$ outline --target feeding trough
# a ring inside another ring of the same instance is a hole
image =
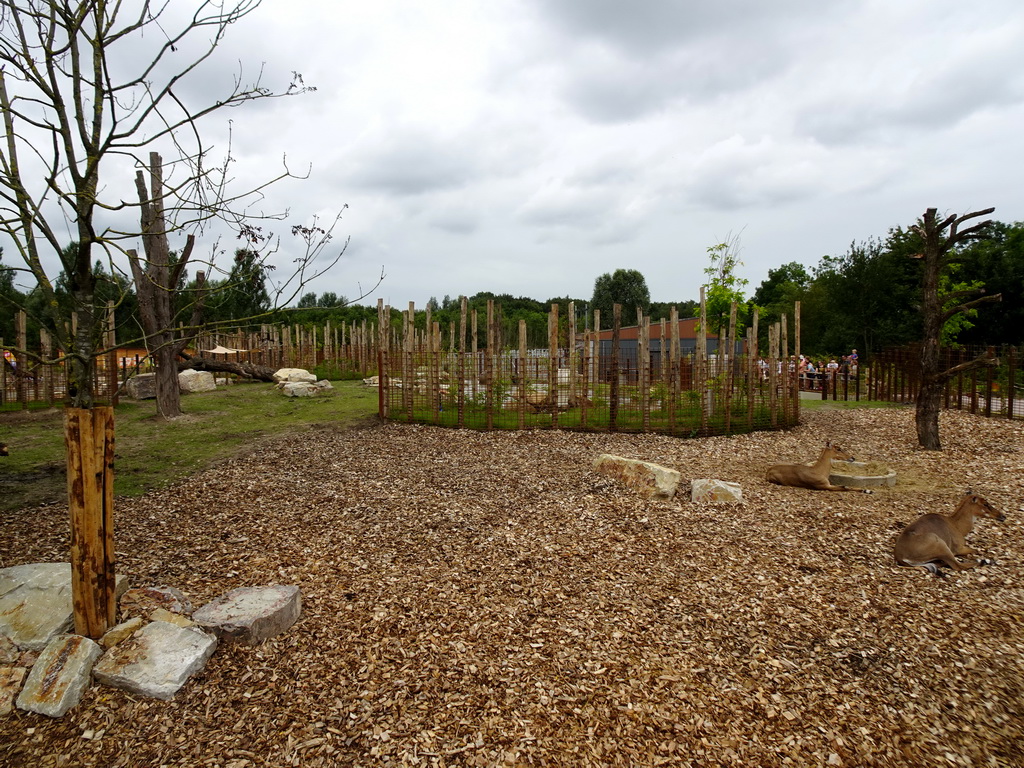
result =
[[[896,473],[887,466],[877,462],[833,461],[829,479],[831,484],[855,488],[886,487],[893,487],[896,483]]]

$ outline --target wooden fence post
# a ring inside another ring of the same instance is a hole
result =
[[[465,411],[465,389],[466,371],[465,358],[466,336],[468,309],[468,299],[464,296],[460,296],[460,314],[458,347],[457,394],[458,414],[457,423],[460,428],[464,427]]]
[[[755,404],[755,396],[760,390],[760,379],[761,371],[759,363],[759,309],[755,306],[753,310],[752,324],[748,334],[748,346],[747,350],[748,362],[748,429],[753,429]]]
[[[701,285],[700,292],[700,316],[696,344],[697,381],[696,388],[699,396],[700,408],[700,435],[704,437],[707,433],[709,415],[708,410],[708,365],[706,287]]]
[[[643,432],[650,431],[650,406],[651,402],[650,393],[651,380],[650,361],[650,318],[644,316],[642,310],[638,309],[638,343],[637,347],[638,357],[638,377],[642,425]]]
[[[560,373],[558,364],[559,348],[558,344],[559,328],[559,306],[556,302],[550,305],[549,322],[548,397],[551,407],[551,426],[557,429],[558,421],[559,395],[558,378]]]
[[[389,406],[388,402],[389,392],[389,379],[387,347],[388,342],[387,333],[388,324],[386,320],[384,301],[380,298],[377,305],[378,317],[378,404],[379,416],[384,419],[389,418]]]
[[[64,424],[67,466],[69,508],[71,523],[71,556],[73,609],[76,633],[97,640],[116,622],[115,562],[113,528],[113,487],[114,427],[113,408],[109,406],[87,408],[65,408]]]
[[[614,433],[617,429],[617,423],[619,400],[619,368],[620,350],[621,304],[615,303],[613,307],[612,344],[610,367],[609,420],[609,430]]]
[[[668,364],[668,422],[670,434],[676,434],[676,416],[680,393],[680,346],[678,309],[674,304],[670,310],[670,344]]]
[[[521,318],[518,323],[519,348],[518,371],[519,402],[518,405],[518,425],[519,429],[525,429],[525,412],[527,393],[527,377],[528,373],[527,358],[527,334],[526,321]]]

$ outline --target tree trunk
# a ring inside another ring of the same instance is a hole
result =
[[[180,388],[178,381],[178,370],[174,346],[169,343],[160,343],[153,353],[155,360],[156,394],[156,403],[158,415],[166,419],[173,419],[182,416]]]
[[[917,399],[915,417],[919,446],[926,450],[941,450],[939,435],[939,414],[941,409],[944,384],[943,380],[923,380]]]

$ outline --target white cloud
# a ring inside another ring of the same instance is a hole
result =
[[[397,305],[481,290],[546,299],[564,294],[588,299],[596,276],[623,266],[642,270],[657,301],[695,299],[707,260],[705,249],[731,232],[741,232],[751,291],[775,266],[792,261],[815,265],[821,256],[912,221],[930,206],[956,211],[995,205],[999,220],[1024,220],[1019,132],[1024,115],[1024,7],[1014,0],[983,0],[967,5],[951,0],[847,0],[836,2],[737,0],[719,3],[571,0],[354,3],[341,0],[265,0],[260,9],[229,32],[207,79],[191,83],[189,95],[216,94],[239,68],[264,71],[268,84],[283,87],[297,71],[316,93],[252,105],[205,122],[204,132],[220,147],[225,145],[226,117],[232,118],[238,184],[252,183],[276,172],[284,155],[294,170],[312,169],[308,181],[289,181],[267,190],[263,210],[290,210],[295,221],[350,205],[336,233],[353,241],[341,266],[309,288],[351,296],[385,264],[388,276],[379,294]]]

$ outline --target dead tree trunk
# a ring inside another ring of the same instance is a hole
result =
[[[204,357],[195,357],[182,352],[178,355],[184,359],[177,362],[177,370],[193,369],[203,371],[230,373],[244,377],[274,383],[274,374],[277,369],[248,363],[217,360]]]
[[[922,283],[922,298],[923,336],[921,348],[921,384],[917,399],[915,419],[919,443],[922,448],[929,450],[941,450],[938,422],[945,382],[958,372],[999,363],[994,357],[986,355],[947,370],[940,370],[939,346],[943,327],[950,318],[986,301],[1001,301],[1001,294],[984,296],[947,308],[949,300],[974,295],[982,291],[963,291],[958,294],[940,295],[940,276],[953,258],[952,251],[957,245],[981,236],[984,228],[991,224],[990,219],[961,230],[957,229],[962,222],[992,213],[994,207],[959,216],[951,215],[939,222],[936,208],[929,208],[913,230],[923,239],[922,253],[913,256],[923,262]]]
[[[178,287],[194,245],[193,235],[188,236],[184,250],[172,265],[163,202],[164,193],[161,156],[155,152],[150,154],[150,187],[148,191],[144,171],[138,170],[136,177],[136,186],[139,195],[145,259],[144,264],[135,250],[127,250],[139,303],[139,312],[145,335],[146,345],[156,364],[156,400],[158,414],[165,418],[175,418],[182,415],[176,360],[179,354],[194,337],[202,316],[205,280],[203,271],[196,274],[196,294],[189,323],[185,331],[174,330],[175,299],[179,292]]]

